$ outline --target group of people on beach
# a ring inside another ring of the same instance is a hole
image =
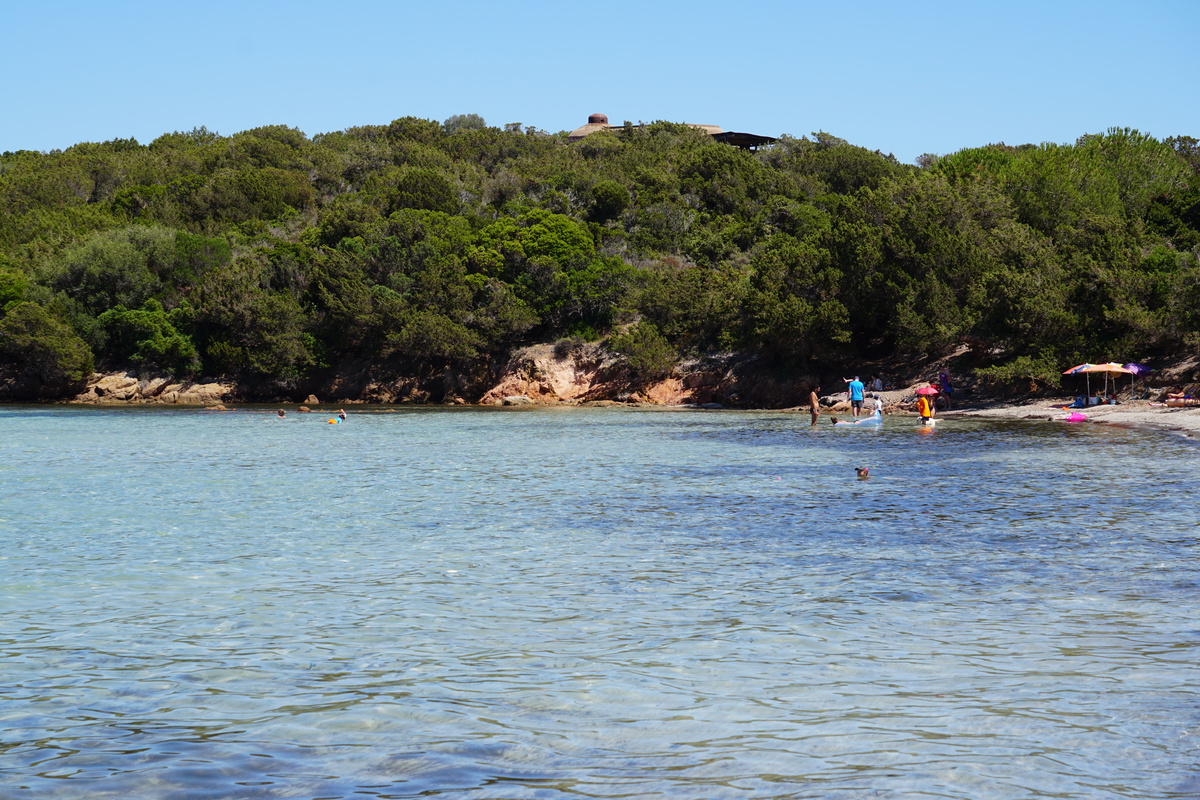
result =
[[[865,403],[871,400],[871,411],[868,420],[859,420],[855,423],[846,423],[835,417],[830,418],[833,425],[843,424],[856,424],[869,421],[874,423],[876,417],[882,417],[883,403],[880,393],[882,389],[882,382],[880,378],[873,376],[871,384],[874,391],[870,393],[866,392],[866,385],[856,376],[852,379],[843,379],[848,385],[848,394],[850,401],[853,415],[856,419],[860,417]],[[809,403],[813,427],[818,424],[820,413],[819,394],[821,386],[813,386],[810,391]]]
[[[881,395],[883,383],[879,376],[872,376],[869,384],[865,384],[856,374],[853,378],[842,378],[847,385],[847,393],[851,407],[851,414],[855,418],[853,422],[847,422],[831,416],[831,424],[860,424],[879,421],[875,418],[882,417],[883,403]],[[931,426],[936,422],[936,409],[933,396],[941,396],[945,410],[950,408],[953,389],[948,371],[943,368],[938,375],[936,388],[929,386],[935,391],[926,393],[918,393],[916,407],[922,425]],[[818,384],[810,388],[809,404],[812,421],[811,425],[815,427],[818,423],[820,414],[819,395],[821,388]],[[869,402],[870,411],[867,419],[861,419],[864,406]],[[872,391],[867,391],[868,385]]]

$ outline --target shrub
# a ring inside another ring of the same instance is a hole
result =
[[[608,348],[624,357],[625,362],[637,378],[649,381],[662,379],[670,375],[674,368],[677,360],[677,353],[652,323],[640,322],[631,327],[627,332],[611,337]]]
[[[58,396],[79,388],[93,372],[94,364],[92,351],[66,324],[52,316],[44,307],[32,302],[20,302],[10,307],[0,323],[0,356],[16,366],[17,370],[41,384],[41,395]]]

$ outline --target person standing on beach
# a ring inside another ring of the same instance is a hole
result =
[[[947,369],[940,370],[938,378],[940,395],[944,398],[945,410],[950,410],[951,406],[951,397],[953,390],[949,373]]]
[[[810,391],[810,399],[811,426],[817,426],[820,411],[818,394],[820,390],[820,386],[813,386]]]
[[[852,379],[842,379],[848,383],[848,390],[853,416],[856,417],[860,416],[864,398],[865,387],[857,375]]]

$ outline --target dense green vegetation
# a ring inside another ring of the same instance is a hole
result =
[[[1160,141],[1126,128],[1081,137],[1074,145],[989,145],[907,165],[825,134],[783,140],[756,153],[730,147],[685,126],[661,123],[594,134],[580,142],[517,126],[495,129],[471,113],[441,123],[413,118],[311,137],[279,125],[223,137],[204,130],[164,135],[147,145],[124,139],[48,153],[24,151],[0,155],[0,379],[50,395],[67,391],[96,366],[234,378],[261,395],[296,392],[353,369],[377,379],[482,373],[518,345],[539,341],[607,338],[645,378],[663,375],[676,357],[721,350],[751,351],[770,363],[801,367],[905,353],[935,354],[967,343],[1007,374],[1045,375],[1084,359],[1149,359],[1200,347],[1200,142],[1187,136]]]

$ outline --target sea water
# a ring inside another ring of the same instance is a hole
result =
[[[336,425],[329,414],[275,416],[274,410],[0,408],[0,795],[7,800],[153,798],[1178,798],[1200,797],[1198,449],[1181,437],[1095,425],[948,419],[932,431],[900,417],[871,428],[809,428],[807,413],[572,409],[358,411]]]

